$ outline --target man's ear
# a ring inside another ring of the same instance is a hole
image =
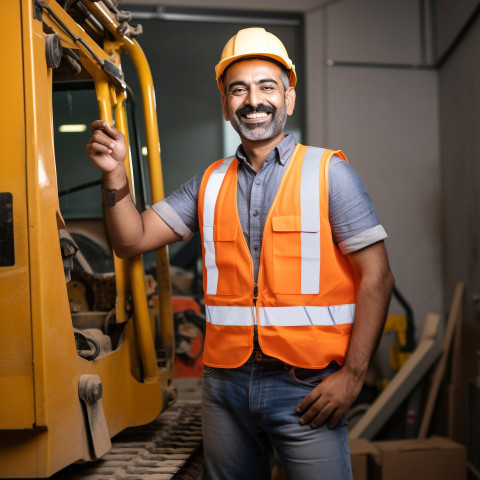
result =
[[[226,97],[224,93],[222,93],[221,96],[222,111],[224,116],[225,121],[229,121],[229,117],[228,112],[226,101]]]
[[[285,95],[286,99],[287,113],[288,116],[291,116],[293,113],[295,105],[296,95],[295,89],[291,86],[287,91]]]

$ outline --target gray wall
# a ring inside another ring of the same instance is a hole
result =
[[[445,311],[449,308],[457,281],[465,283],[462,337],[462,364],[460,378],[454,379],[464,387],[478,373],[474,358],[480,344],[480,305],[473,300],[480,295],[480,143],[480,21],[478,13],[479,1],[463,0],[453,6],[451,2],[439,1],[437,5],[438,31],[438,49],[440,56],[447,49],[446,45],[457,36],[461,26],[476,7],[477,14],[455,49],[442,64],[439,70],[439,96],[441,155],[443,248],[443,282]],[[454,438],[461,441],[473,438],[473,430],[467,435],[473,424],[466,411],[457,411],[454,426]],[[460,388],[455,394],[459,405],[467,405],[465,390]],[[469,461],[475,459],[474,443],[467,440]],[[458,29],[452,31],[452,24]]]
[[[457,0],[453,2],[450,0],[435,0],[435,9],[433,13],[435,19],[436,41],[435,49],[438,58],[444,55],[463,27],[479,4],[479,0]]]
[[[306,14],[307,76],[307,138],[310,143],[342,149],[367,186],[381,221],[389,236],[386,244],[397,285],[413,308],[419,333],[427,312],[442,312],[440,193],[440,164],[438,118],[438,84],[436,71],[410,68],[420,63],[425,55],[422,49],[422,28],[419,2],[412,0],[402,2],[375,0],[345,0]],[[391,312],[403,313],[399,305],[392,301]]]
[[[480,21],[477,17],[475,22],[455,51],[444,64],[439,73],[442,188],[443,198],[443,228],[444,248],[443,252],[444,272],[444,291],[446,300],[452,297],[456,282],[461,281],[466,282],[465,309],[465,321],[470,324],[480,317],[472,298],[480,293],[480,134]],[[454,16],[447,4],[439,14],[443,18]]]

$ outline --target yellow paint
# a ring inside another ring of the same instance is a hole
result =
[[[119,35],[117,31],[118,24],[109,14],[105,6],[101,3],[87,2],[85,5],[110,33],[115,38],[116,44],[121,45],[121,50],[128,53],[138,73],[142,95],[142,100],[146,133],[151,194],[153,203],[161,201],[164,197],[164,192],[159,139],[158,132],[155,95],[152,76],[147,60],[143,51],[137,41]],[[173,324],[170,320],[173,314],[171,300],[171,287],[169,273],[168,251],[166,246],[156,251],[159,298],[159,303],[162,334],[165,349],[169,354],[170,368],[173,368],[173,353],[174,337]]]
[[[46,477],[78,460],[89,459],[88,437],[84,415],[78,393],[78,379],[85,374],[99,375],[103,386],[102,402],[110,437],[128,427],[152,421],[164,407],[171,385],[173,366],[173,325],[166,248],[159,252],[160,313],[162,320],[163,346],[171,354],[166,368],[157,368],[141,258],[130,261],[115,259],[117,298],[117,322],[126,322],[123,341],[117,350],[93,361],[84,360],[76,354],[71,315],[60,250],[58,231],[61,227],[52,128],[52,72],[45,63],[45,31],[58,33],[64,47],[79,48],[47,12],[43,11],[43,23],[33,18],[33,2],[29,0],[6,1],[2,8],[5,38],[9,38],[8,47],[0,50],[0,64],[8,67],[8,74],[0,77],[4,114],[0,116],[0,139],[2,146],[0,165],[0,192],[12,192],[15,248],[15,266],[0,268],[0,472],[0,478]],[[137,66],[143,93],[153,201],[163,198],[158,136],[152,79],[146,60],[137,42],[117,36],[113,42],[107,42],[108,52],[95,43],[54,0],[44,0],[68,27],[85,41],[102,61],[108,58],[118,65],[121,50],[128,50]],[[123,102],[124,93],[117,90],[92,56],[82,46],[80,54],[82,64],[95,81],[100,117],[111,122],[114,108],[116,123],[128,138]],[[113,32],[118,24],[101,3],[86,2],[91,12]],[[134,313],[127,312],[125,302],[132,292],[134,300]]]

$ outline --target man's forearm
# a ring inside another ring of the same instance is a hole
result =
[[[127,195],[114,205],[105,205],[104,209],[107,228],[110,240],[118,257],[127,257],[135,254],[134,247],[139,244],[140,239],[143,233],[143,224],[141,216],[133,203],[131,195]],[[103,188],[119,190],[124,186],[127,181],[124,167],[108,174],[104,174],[103,183]]]
[[[366,374],[372,357],[380,339],[384,326],[394,281],[393,276],[389,269],[385,268],[374,275],[367,275],[362,278],[360,283],[357,297],[354,323],[350,341],[345,360],[344,366],[354,372],[363,383]]]

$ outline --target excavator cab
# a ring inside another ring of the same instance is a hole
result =
[[[141,30],[128,24],[129,16],[113,0],[18,0],[2,2],[1,13],[4,20],[4,46],[0,51],[2,70],[0,81],[3,107],[0,122],[2,157],[0,161],[0,406],[0,478],[44,478],[77,461],[93,461],[108,452],[112,437],[126,428],[151,422],[176,399],[173,381],[174,359],[174,334],[167,248],[155,252],[156,276],[145,276],[142,258],[120,259],[113,254],[104,227],[100,190],[101,176],[84,153],[89,125],[96,117],[112,123],[125,135],[129,149],[126,167],[130,192],[139,209],[164,198],[153,84],[148,63],[135,37]],[[148,155],[149,192],[146,188],[136,135],[128,135],[135,130],[134,118],[128,116],[130,93],[121,65],[122,55],[128,55],[136,69],[141,90]]]

